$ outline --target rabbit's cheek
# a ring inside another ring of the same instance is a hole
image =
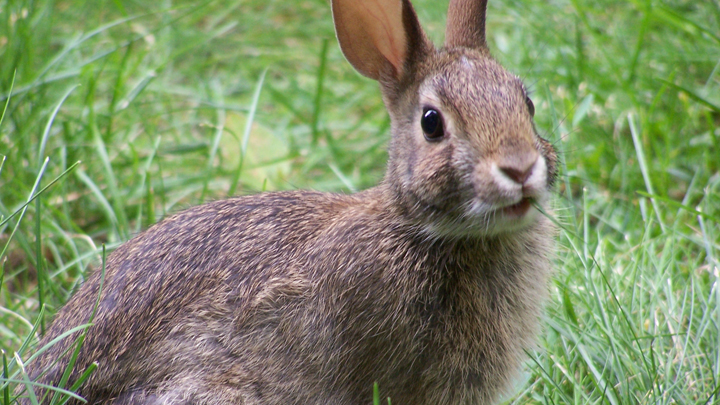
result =
[[[500,196],[499,194],[501,191],[493,180],[491,172],[491,166],[484,163],[477,165],[473,174],[473,188],[474,190],[472,215],[482,215],[486,212],[492,210],[497,204],[497,199],[507,199],[507,196]]]
[[[545,173],[546,177],[546,183],[545,187],[550,188],[554,184],[557,174],[557,155],[552,145],[546,140],[538,136],[536,142],[536,146],[539,151],[544,158],[544,162],[546,167]]]
[[[456,176],[456,171],[452,165],[453,146],[449,144],[443,145],[427,145],[426,148],[433,150],[426,150],[423,158],[416,160],[415,175],[414,185],[419,194],[430,204],[446,210],[451,206],[457,204],[452,197],[458,187]]]

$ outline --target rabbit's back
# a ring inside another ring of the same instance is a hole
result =
[[[168,218],[119,247],[107,260],[102,291],[93,323],[84,342],[75,370],[75,377],[95,360],[99,366],[79,393],[96,400],[95,395],[113,397],[126,387],[142,386],[144,381],[172,380],[171,375],[197,367],[205,375],[212,370],[220,373],[236,342],[229,341],[229,332],[254,328],[258,335],[278,321],[269,312],[289,301],[308,294],[307,274],[302,274],[298,254],[310,243],[334,211],[340,211],[350,197],[310,192],[285,192],[217,201],[189,209]],[[58,314],[41,345],[63,332],[88,321],[98,296],[102,272],[98,269]],[[44,369],[65,352],[73,339],[67,338],[44,353],[33,369]],[[65,360],[53,366],[44,381],[58,383],[67,363],[67,354]],[[105,392],[108,386],[113,386],[113,392]],[[263,317],[251,316],[262,311]]]

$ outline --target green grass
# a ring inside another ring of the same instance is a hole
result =
[[[343,58],[334,39],[330,10],[325,0],[294,2],[263,0],[189,2],[0,0],[0,156],[0,318],[0,347],[3,353],[0,405],[13,401],[13,388],[25,378],[21,366],[36,350],[36,337],[92,266],[101,266],[103,244],[112,249],[170,212],[213,199],[265,190],[304,188],[349,192],[372,186],[383,176],[389,123],[376,84],[357,75]],[[538,130],[555,144],[562,157],[554,216],[562,226],[544,331],[509,404],[720,404],[720,12],[718,1],[602,0],[490,1],[488,37],[493,54],[532,88]],[[419,16],[436,44],[442,40],[446,2],[415,0]]]

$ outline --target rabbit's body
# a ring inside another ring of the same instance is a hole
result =
[[[441,404],[484,403],[509,381],[535,331],[549,267],[550,239],[537,240],[537,232],[550,232],[546,219],[511,237],[438,239],[425,234],[417,224],[402,220],[377,188],[349,196],[304,192],[285,192],[213,202],[183,212],[160,223],[118,249],[108,260],[104,287],[93,329],[86,339],[76,369],[81,372],[94,360],[99,366],[79,393],[92,403],[111,401],[127,404],[151,394],[166,403],[251,404],[358,404],[370,401],[373,382],[378,381],[383,392],[399,404]],[[60,314],[47,336],[54,336],[85,322],[97,296],[100,272],[95,274]],[[65,364],[59,364],[48,377],[57,382]],[[69,343],[53,346],[54,360]]]
[[[544,206],[555,171],[555,155],[551,146],[535,134],[532,120],[533,108],[520,81],[489,57],[482,34],[477,49],[458,43],[436,52],[424,36],[408,1],[334,0],[333,9],[340,43],[348,59],[362,73],[379,80],[393,123],[387,175],[379,186],[351,196],[304,191],[271,193],[213,202],[174,215],[118,248],[109,256],[97,313],[80,353],[71,382],[95,360],[99,366],[78,392],[92,403],[283,404],[357,404],[370,402],[373,382],[396,404],[490,404],[507,389],[535,335],[549,275],[553,227],[531,204]],[[71,328],[86,323],[98,296],[100,272],[96,272],[62,310],[41,345]],[[29,368],[32,377],[57,385],[69,360],[70,337],[49,349]],[[356,16],[378,6],[381,18],[365,20]],[[369,24],[369,34],[358,38],[355,24]],[[457,0],[452,14],[472,1]],[[465,38],[468,33],[450,32],[448,38]]]

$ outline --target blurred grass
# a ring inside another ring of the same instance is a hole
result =
[[[0,105],[7,106],[0,125],[0,248],[0,345],[7,359],[9,376],[18,371],[14,356],[27,360],[34,349],[29,344],[59,306],[100,259],[100,243],[111,249],[169,213],[212,199],[267,190],[302,188],[345,192],[372,186],[383,176],[389,123],[376,84],[357,75],[343,58],[335,41],[329,7],[324,0],[293,2],[248,0],[189,2],[0,0]],[[545,332],[510,403],[720,404],[720,265],[720,4],[716,1],[598,0],[490,1],[488,37],[493,54],[532,88],[538,129],[561,151],[563,171],[557,188],[556,217],[563,226]],[[432,40],[442,42],[446,2],[415,0],[416,9]],[[8,404],[13,392],[0,382],[0,403]]]

